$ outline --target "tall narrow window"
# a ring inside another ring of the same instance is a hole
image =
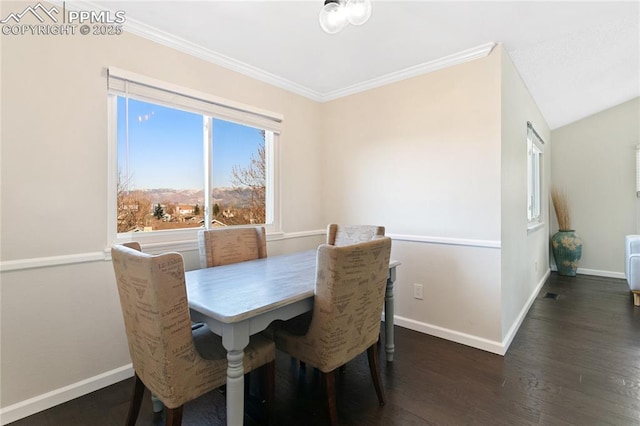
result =
[[[543,141],[529,122],[527,125],[527,152],[528,198],[527,213],[529,226],[534,226],[541,222],[541,208],[542,174],[542,165]]]
[[[116,195],[113,217],[117,234],[178,230],[254,224],[273,225],[275,216],[275,145],[281,118],[249,107],[229,103],[207,95],[176,87],[119,70],[109,69],[109,89],[115,140],[115,177]]]

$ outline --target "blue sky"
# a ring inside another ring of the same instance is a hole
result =
[[[128,167],[131,178],[131,189],[171,188],[176,189],[202,189],[204,185],[203,144],[203,119],[201,115],[135,100],[129,98],[129,122]],[[260,130],[222,120],[214,119],[213,137],[214,141],[213,157],[214,179],[214,187],[230,186],[231,169],[234,165],[245,166],[249,164],[251,155],[263,141]],[[127,172],[126,115],[125,98],[118,97],[118,168],[124,176]]]

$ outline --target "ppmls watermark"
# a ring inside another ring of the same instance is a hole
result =
[[[121,10],[113,11],[66,10],[66,3],[63,1],[62,12],[55,6],[48,8],[39,2],[35,5],[30,5],[18,12],[12,12],[0,20],[2,35],[73,35],[77,34],[86,35],[120,35],[123,31],[122,25],[126,20],[125,12]]]

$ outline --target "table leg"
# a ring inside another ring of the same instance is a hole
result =
[[[234,324],[226,324],[223,327],[223,344],[227,351],[227,358],[228,362],[226,388],[227,420],[227,425],[232,426],[242,426],[244,421],[244,370],[243,366],[244,348],[249,344],[249,330],[247,325],[242,323]]]
[[[387,362],[393,362],[393,358],[395,349],[394,344],[394,303],[393,288],[396,277],[396,267],[389,268],[389,273],[387,281],[385,300],[385,347],[387,359]]]
[[[244,371],[243,366],[244,350],[238,351],[228,351],[227,356],[228,361],[226,394],[227,400],[227,425],[242,425],[244,418]]]

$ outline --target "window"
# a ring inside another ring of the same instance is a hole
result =
[[[527,158],[528,192],[528,203],[527,210],[529,227],[533,227],[541,222],[541,202],[542,180],[542,149],[544,142],[539,136],[531,124],[527,122]]]
[[[115,189],[115,199],[110,203],[112,227],[112,235],[125,239],[134,232],[136,239],[152,234],[158,235],[185,232],[195,233],[195,229],[237,225],[264,224],[272,231],[276,226],[275,155],[277,138],[282,118],[278,115],[241,105],[116,69],[109,68],[110,129],[112,177],[110,182]]]

